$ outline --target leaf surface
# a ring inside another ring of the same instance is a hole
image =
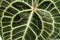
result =
[[[2,2],[0,8],[1,11],[0,12],[2,14],[1,21],[1,34],[2,32],[1,36],[2,34],[2,39],[5,40],[44,40],[52,38],[54,38],[54,39],[58,37],[60,33],[59,34],[60,24],[60,4],[59,6],[60,2],[59,0],[5,0],[3,1]]]

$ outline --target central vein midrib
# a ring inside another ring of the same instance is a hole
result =
[[[32,11],[27,22],[26,28],[24,34],[23,35],[23,39],[21,40],[24,40],[24,38],[28,29],[30,25],[30,23],[32,19],[34,12]]]
[[[30,23],[32,19],[36,6],[37,6],[35,2],[34,1],[34,5],[32,7],[31,13],[27,22],[26,28],[24,33],[23,36],[22,40],[26,40],[24,38],[29,27],[30,27]]]

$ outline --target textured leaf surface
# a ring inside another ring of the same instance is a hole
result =
[[[47,40],[53,38],[55,39],[56,38],[59,36],[60,36],[59,33],[60,35],[59,31],[60,27],[60,1],[58,0],[3,0],[0,7],[0,14],[2,14],[1,17],[2,15],[1,20],[1,34],[2,32],[1,36],[2,34],[2,39],[5,40]]]
[[[0,12],[0,35],[1,33],[1,16],[2,16]],[[1,5],[2,0],[0,0],[0,7]]]

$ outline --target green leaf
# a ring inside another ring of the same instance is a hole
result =
[[[58,36],[60,36],[59,33],[60,35],[60,29],[59,31],[60,27],[60,4],[59,6],[60,2],[59,0],[3,0],[0,7],[0,13],[2,14],[1,17],[2,15],[1,20],[1,34],[2,32],[1,36],[2,34],[2,39],[5,40],[45,40],[49,39],[49,40],[53,38],[53,39],[57,39]]]

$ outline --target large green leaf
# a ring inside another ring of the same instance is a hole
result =
[[[1,10],[0,13],[2,14],[1,17],[2,15],[1,20],[1,34],[2,32],[1,36],[2,34],[2,39],[5,40],[48,40],[49,38],[49,40],[53,38],[53,39],[57,39],[58,36],[60,36],[59,33],[60,35],[59,31],[60,27],[60,1],[58,0],[3,0],[1,4],[0,9]]]

